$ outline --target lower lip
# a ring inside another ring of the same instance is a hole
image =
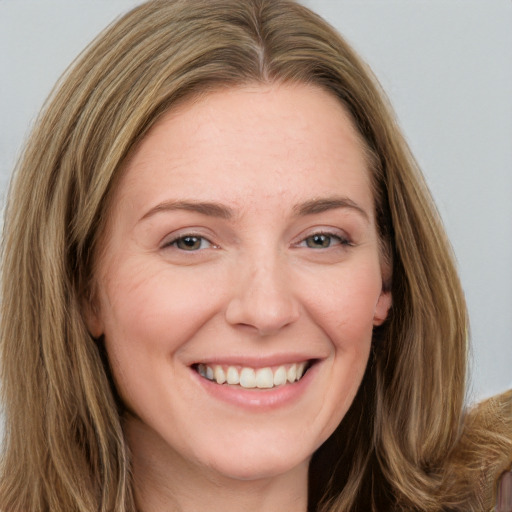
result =
[[[249,409],[262,411],[275,409],[289,405],[299,400],[313,380],[318,369],[319,363],[317,362],[307,371],[299,381],[269,389],[244,388],[225,384],[220,385],[201,376],[194,370],[191,369],[199,383],[208,394],[217,399],[235,406]]]

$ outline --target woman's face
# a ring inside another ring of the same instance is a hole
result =
[[[318,88],[302,85],[255,86],[214,92],[166,114],[152,129],[126,163],[123,176],[114,196],[95,275],[98,293],[87,319],[92,335],[103,335],[116,386],[126,406],[132,451],[145,450],[148,456],[240,479],[268,477],[306,466],[311,456],[339,424],[356,394],[368,360],[373,327],[385,321],[391,298],[382,288],[382,271],[369,174],[360,141],[345,110],[334,97]]]

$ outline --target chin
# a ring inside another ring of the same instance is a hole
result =
[[[311,454],[305,458],[297,457],[292,458],[286,453],[262,453],[260,449],[257,454],[242,453],[236,459],[219,457],[218,455],[214,455],[214,461],[209,467],[217,474],[233,480],[250,481],[273,479],[286,475],[289,475],[307,468],[311,458]]]

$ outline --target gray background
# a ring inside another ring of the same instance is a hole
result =
[[[400,123],[434,194],[456,253],[472,321],[472,384],[469,397],[472,401],[512,387],[512,20],[512,2],[508,0],[415,0],[303,0],[308,5],[336,26],[374,70],[394,105]],[[140,2],[135,0],[0,0],[0,196],[3,202],[10,173],[36,114],[59,76],[78,53],[106,24]]]

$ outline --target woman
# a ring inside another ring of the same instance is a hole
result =
[[[510,394],[495,399],[469,414],[464,411],[467,323],[464,300],[447,241],[424,182],[372,76],[342,39],[316,15],[292,2],[258,0],[156,1],[141,5],[102,34],[65,77],[42,116],[20,164],[10,197],[5,224],[2,320],[3,391],[7,424],[0,494],[1,510],[98,511],[240,509],[359,511],[376,510],[489,510],[494,500],[496,479],[512,460]]]

